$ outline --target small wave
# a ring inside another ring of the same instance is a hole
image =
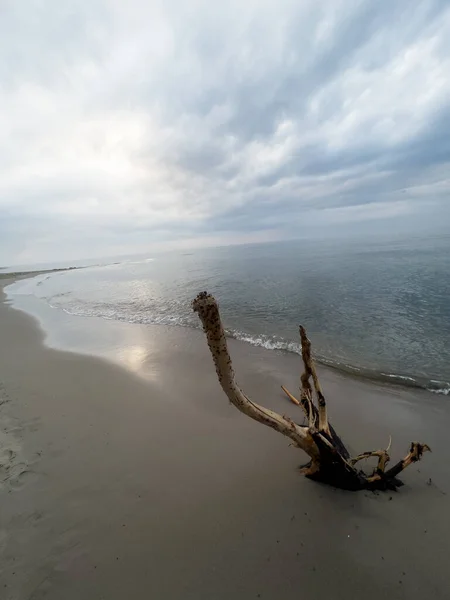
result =
[[[450,395],[450,385],[449,387],[436,389],[430,388],[426,388],[427,390],[431,392],[439,395],[443,395],[447,396]]]
[[[52,276],[49,275],[47,276],[46,277],[42,279],[37,282],[36,287],[39,287],[40,286]]]
[[[301,345],[295,342],[291,342],[280,338],[275,338],[274,336],[260,335],[252,335],[236,330],[226,330],[226,334],[227,336],[250,344],[254,346],[262,347],[269,350],[280,350],[294,353],[301,354]]]
[[[53,308],[62,310],[66,313],[73,316],[92,317],[144,325],[148,324],[165,325],[173,325],[196,328],[194,323],[191,323],[189,319],[178,314],[159,314],[149,315],[147,310],[145,313],[137,312],[130,313],[119,308],[105,305],[103,303],[101,307],[91,306],[86,306],[81,304],[61,305],[54,301],[65,295],[60,294],[51,298],[51,300],[47,300],[48,304]]]
[[[128,264],[126,265],[133,264],[144,264],[152,262],[156,259],[153,258],[145,258],[147,259],[135,260],[128,260],[123,262],[118,264]]]
[[[112,262],[97,263],[89,265],[89,266],[85,268],[108,268],[122,266],[133,264],[144,264],[154,262],[155,258],[151,257],[143,259],[138,260],[128,259]]]
[[[382,372],[380,374],[381,376],[389,378],[404,381],[408,381],[416,384],[416,380],[412,377],[395,374],[391,374]]]
[[[443,381],[437,380],[431,380],[428,387],[427,386],[428,391],[440,395],[450,396],[450,382]]]

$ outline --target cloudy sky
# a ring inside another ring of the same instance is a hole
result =
[[[450,5],[448,0],[230,0],[221,3],[208,0],[0,0],[0,263],[7,264],[142,252],[157,246],[177,247],[233,243],[375,231],[445,231],[450,223]]]

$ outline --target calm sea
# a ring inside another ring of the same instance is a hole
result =
[[[42,276],[31,281],[15,283],[15,292],[33,294],[43,299],[53,307],[75,315],[92,316],[138,323],[150,323],[199,328],[199,321],[190,308],[190,302],[199,291],[206,290],[214,294],[219,301],[225,325],[229,336],[276,351],[299,352],[298,324],[305,324],[319,360],[340,369],[371,378],[427,388],[447,396],[450,392],[450,235],[431,239],[348,241],[301,241],[230,247],[134,258],[112,264]]]

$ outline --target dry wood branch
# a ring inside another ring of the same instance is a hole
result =
[[[305,371],[301,377],[302,385],[302,390],[308,391],[311,397],[312,392],[309,380],[310,376],[312,377],[318,404],[318,413],[319,421],[318,426],[319,430],[328,434],[330,434],[328,422],[326,401],[322,391],[316,370],[314,361],[311,355],[311,344],[308,338],[304,326],[299,326],[302,350],[302,358],[304,363]]]
[[[353,458],[349,461],[352,466],[354,466],[359,461],[368,459],[372,457],[379,457],[381,451],[367,451]]]
[[[347,449],[328,420],[326,403],[311,355],[311,345],[302,326],[300,330],[302,345],[302,354],[305,370],[301,377],[301,394],[299,402],[283,385],[282,390],[294,404],[301,406],[308,419],[309,427],[304,427],[297,424],[289,418],[253,402],[237,385],[217,304],[214,298],[205,292],[201,292],[193,302],[193,308],[198,314],[202,323],[221,387],[229,399],[242,413],[290,438],[295,446],[305,451],[311,459],[309,464],[301,470],[309,478],[349,490],[376,489],[394,489],[402,483],[396,478],[399,473],[411,464],[421,459],[423,454],[430,449],[428,445],[416,442],[412,443],[408,455],[386,472],[386,466],[390,459],[389,453],[391,440],[387,449],[363,453],[351,459]],[[378,457],[378,462],[373,474],[369,477],[354,467],[358,462],[369,457]],[[310,378],[312,378],[318,402],[318,408],[313,404]]]
[[[230,402],[236,406],[240,411],[257,421],[272,428],[290,438],[296,445],[304,450],[313,460],[317,460],[319,456],[315,443],[307,428],[300,426],[271,410],[254,403],[244,394],[235,381],[235,377],[224,331],[215,299],[205,292],[198,295],[193,302],[193,308],[198,314],[202,322],[209,346],[215,365],[219,381]]]
[[[316,406],[312,402],[308,402],[305,398],[302,398],[300,402],[290,393],[285,386],[280,386],[285,393],[291,400],[294,404],[300,404],[300,405],[304,412],[306,417],[309,419],[309,412],[310,406],[314,414],[314,422],[316,426],[318,422],[318,411]],[[330,422],[329,423],[330,437],[333,443],[336,447],[338,451],[345,459],[349,459],[350,455]]]
[[[371,451],[365,452],[359,455],[354,458],[350,459],[349,463],[353,466],[359,461],[373,457],[377,457],[378,459],[377,467],[375,469],[372,477],[379,476],[383,476],[387,464],[390,460],[389,450],[391,446],[392,440],[391,435],[388,446],[385,450],[381,450]]]
[[[288,397],[294,404],[299,405],[300,405],[300,401],[296,398],[283,386],[281,386],[282,389]]]
[[[300,401],[296,398],[289,392],[285,386],[281,386],[282,389],[288,397],[293,403],[301,406],[309,423],[311,419],[310,418],[310,414],[312,410],[313,416],[313,421],[314,429],[318,422],[318,412],[316,406],[312,403],[310,399],[310,395],[306,393],[303,389],[301,390]]]
[[[314,410],[314,405],[312,401],[311,391],[303,389],[301,393],[302,404],[304,404],[307,408],[308,426],[310,431],[315,432],[316,430],[316,414]]]
[[[373,457],[378,457],[378,462],[373,474],[374,475],[380,475],[384,473],[386,465],[390,460],[390,457],[386,450],[379,450],[375,451],[367,452],[361,454],[354,458],[349,461],[352,467],[359,461]]]
[[[426,444],[422,444],[418,442],[412,442],[409,452],[404,459],[400,461],[385,473],[385,478],[393,478],[397,476],[400,472],[406,468],[411,464],[419,461],[422,457],[425,452],[431,452],[431,448]]]

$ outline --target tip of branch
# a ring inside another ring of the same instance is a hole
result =
[[[206,309],[212,306],[217,307],[217,303],[215,299],[212,295],[205,291],[200,292],[192,302],[191,305],[194,311],[200,313]]]
[[[411,445],[410,451],[410,455],[413,461],[414,462],[421,459],[423,453],[428,452],[426,451],[431,452],[431,448],[426,444],[424,444],[417,442],[412,442]]]
[[[310,340],[308,339],[306,330],[304,326],[300,325],[299,328],[300,335],[302,347],[305,346],[310,346]]]
[[[390,453],[389,452],[391,448],[392,442],[392,437],[390,434],[389,438],[389,442],[388,445],[386,449],[386,453]]]
[[[281,384],[281,388],[292,402],[297,405],[300,405],[300,403],[286,388],[282,385]]]

